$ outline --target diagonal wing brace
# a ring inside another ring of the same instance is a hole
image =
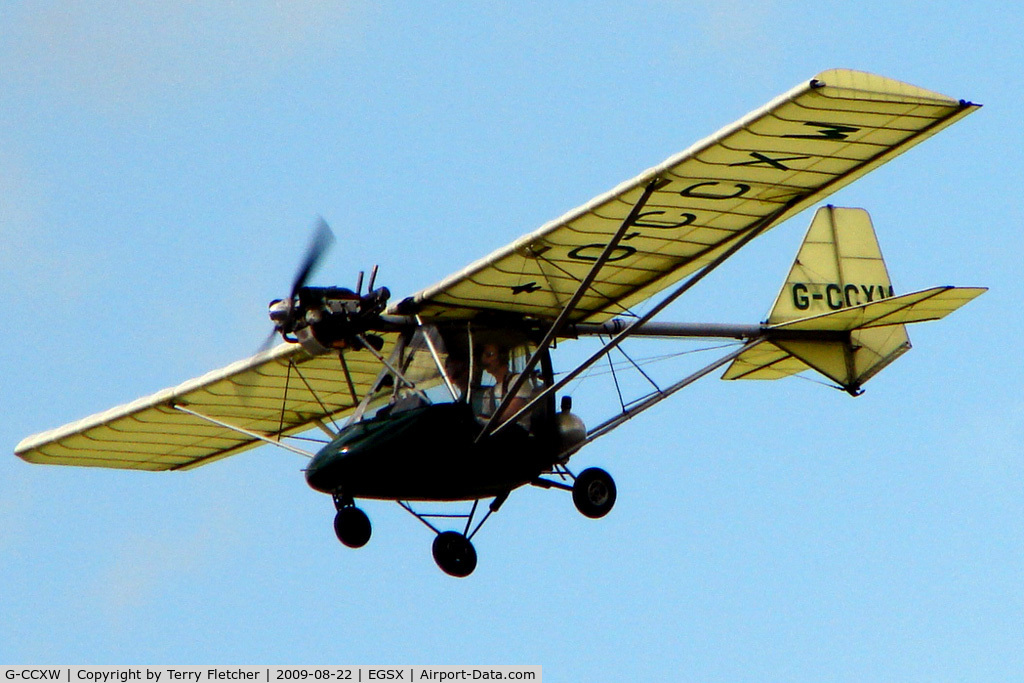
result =
[[[182,412],[213,424],[252,438],[290,451],[308,458],[312,458],[314,454],[261,434],[225,422],[190,409],[179,403],[173,403],[171,407],[176,410]]]
[[[588,292],[597,276],[609,259],[628,229],[634,224],[653,193],[668,184],[667,180],[657,177],[647,183],[642,194],[582,281],[571,298],[564,306],[533,354],[503,397],[501,402],[477,437],[477,441],[491,432],[495,424],[524,384],[544,353],[555,339],[563,330],[570,316],[584,296]]]
[[[503,422],[493,431],[498,431],[531,409],[540,401],[565,386],[597,361],[619,345],[636,331],[642,329],[651,319],[707,275],[714,270],[749,242],[772,226],[778,214],[774,214],[766,217],[736,237],[732,245],[684,282],[649,311],[619,332],[600,349],[558,382],[546,388],[531,399],[516,413]],[[797,203],[800,198],[795,198],[789,203]],[[779,210],[779,214],[784,212],[787,206]],[[509,395],[514,395],[510,390]]]

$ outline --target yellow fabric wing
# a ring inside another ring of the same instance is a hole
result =
[[[345,368],[337,354],[310,356],[297,344],[282,344],[274,349],[133,402],[22,440],[14,452],[28,462],[148,470],[175,470],[195,467],[260,445],[264,441],[179,410],[175,405],[273,440],[305,431],[320,422],[339,418],[351,412],[373,385],[381,366],[367,351],[345,353]],[[383,352],[390,353],[398,334],[388,334]]]
[[[604,322],[708,264],[742,237],[785,220],[978,108],[974,105],[890,79],[848,70],[831,70],[822,73],[683,152],[650,169],[406,301],[394,310],[445,318],[469,317],[482,310],[506,311],[546,318],[556,317],[642,195],[645,187],[657,178],[667,182],[649,198],[572,316],[575,322]]]

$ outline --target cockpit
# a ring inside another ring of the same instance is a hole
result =
[[[355,420],[396,414],[421,407],[443,403],[467,403],[479,424],[495,427],[510,419],[526,430],[533,431],[544,418],[553,413],[553,397],[535,400],[544,387],[551,385],[551,363],[546,352],[527,370],[528,362],[537,349],[528,332],[518,329],[461,322],[447,325],[422,325],[400,339],[392,351],[374,385],[357,411]]]

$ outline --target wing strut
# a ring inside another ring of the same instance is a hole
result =
[[[394,375],[399,380],[406,384],[416,395],[429,404],[430,400],[422,391],[397,368],[373,347],[369,343],[361,333],[354,336],[367,351],[368,351]]]
[[[582,281],[571,298],[565,305],[532,355],[507,391],[503,395],[501,403],[494,411],[477,437],[477,442],[492,431],[496,422],[517,394],[543,355],[557,335],[561,333],[569,318],[585,295],[629,228],[634,224],[652,194],[671,182],[660,177],[656,177],[646,184],[642,194]]]
[[[352,379],[352,377],[345,355],[344,351],[339,353],[339,359],[348,388],[354,404],[358,404],[360,400]]]
[[[335,429],[337,429],[337,425],[330,413],[329,409],[325,405],[316,391],[301,371],[294,361],[290,361],[290,365],[294,368],[295,372],[302,381],[307,389],[317,402],[323,412],[331,421]],[[282,422],[283,424],[284,407],[287,401],[287,387],[286,389],[285,400],[282,404]]]
[[[236,432],[263,442],[271,444],[309,458],[314,457],[314,454],[290,445],[278,440],[271,439],[267,436],[222,421],[190,409],[179,403],[175,403],[171,406],[176,410],[193,416],[216,425]]]
[[[795,197],[774,213],[763,218],[738,237],[732,245],[682,284],[645,314],[624,328],[589,358],[555,384],[546,388],[533,397],[518,411],[503,422],[493,431],[497,432],[516,420],[523,414],[530,410],[541,400],[562,388],[597,361],[616,347],[632,334],[634,329],[639,329],[665,308],[752,240],[773,225],[776,218],[790,209],[792,205],[798,204],[802,197]]]
[[[766,340],[767,336],[760,336],[752,339],[734,351],[715,361],[663,390],[659,390],[645,400],[631,408],[623,410],[621,414],[604,422],[588,432],[586,439],[580,444],[574,445],[572,449],[577,449],[607,433],[632,418],[694,382],[733,360],[741,354],[756,346]]]
[[[349,417],[346,427],[360,421],[369,406],[375,392],[379,390],[385,377],[393,366],[392,363],[399,363],[405,348],[407,340],[406,335],[401,335],[396,342],[391,354],[390,362],[381,361],[384,366],[379,372],[376,379],[360,402],[356,409]],[[365,339],[363,341],[364,346],[373,351],[372,347],[367,346]]]
[[[429,352],[454,402],[459,400],[459,395],[456,390],[446,368],[442,362],[438,351],[433,340],[426,330],[422,330],[423,337],[426,342]],[[422,320],[418,314],[414,317],[421,330],[424,326]]]

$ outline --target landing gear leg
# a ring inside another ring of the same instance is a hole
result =
[[[435,536],[432,546],[432,555],[438,567],[448,575],[460,578],[468,576],[474,571],[477,565],[477,554],[471,540],[491,515],[496,512],[508,498],[510,491],[505,491],[495,496],[488,506],[483,518],[474,526],[474,519],[481,501],[480,499],[474,500],[472,508],[468,514],[428,513],[415,511],[407,501],[395,501],[404,509],[433,531]],[[442,530],[429,521],[434,518],[462,518],[466,520],[464,531]]]
[[[365,545],[371,537],[372,529],[370,521],[365,513],[360,508],[356,507],[352,498],[335,494],[334,499],[337,511],[334,521],[334,529],[339,540],[349,548],[359,548]]]

